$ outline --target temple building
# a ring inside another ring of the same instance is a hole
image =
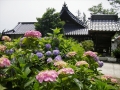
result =
[[[79,19],[70,12],[66,4],[64,4],[60,13],[60,16],[61,20],[65,21],[64,29],[64,33],[66,37],[72,37],[80,42],[86,40],[93,40],[94,44],[94,51],[95,51],[101,54],[106,53],[107,56],[111,55],[111,40],[113,36],[114,36],[116,32],[120,32],[120,21],[117,14],[113,15],[107,15],[95,14],[91,14],[91,16],[87,21],[87,23],[85,23],[81,20]],[[12,38],[16,38],[21,36],[24,35],[25,32],[29,30],[35,30],[34,22],[19,22],[17,26],[13,29],[2,33],[6,34],[4,35],[8,35]]]

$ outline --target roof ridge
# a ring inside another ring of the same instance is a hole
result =
[[[76,22],[84,27],[87,27],[87,24],[86,26],[84,22],[81,21],[83,20],[79,20],[76,16],[75,18],[75,14],[74,16],[69,10],[65,3],[64,4],[60,13],[60,17],[65,10],[66,10],[66,11],[75,22],[76,20]]]
[[[19,25],[19,23],[24,24],[33,24],[37,22],[18,22]]]

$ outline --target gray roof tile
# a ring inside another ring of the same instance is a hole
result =
[[[90,20],[88,23],[88,29],[92,31],[120,31],[120,23],[116,22],[118,21],[110,20]]]
[[[35,30],[35,28],[34,23],[36,22],[19,22],[17,26],[12,30],[11,29],[11,33],[10,31],[3,32],[6,34],[23,34],[27,31],[31,30]]]
[[[88,29],[86,28],[79,28],[81,27],[70,25],[72,26],[66,26],[64,27],[64,31],[65,35],[88,35]]]

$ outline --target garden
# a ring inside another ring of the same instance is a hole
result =
[[[101,61],[100,61],[98,57],[96,52],[90,51],[85,51],[81,44],[71,38],[66,38],[63,34],[59,34],[61,29],[57,28],[53,29],[53,33],[48,33],[48,37],[42,37],[42,34],[38,31],[27,31],[24,35],[24,37],[21,37],[17,39],[12,40],[7,36],[3,36],[2,39],[3,40],[0,44],[0,90],[119,90],[120,88],[118,84],[116,79],[108,75],[105,75],[101,73],[96,68],[101,67],[105,64]]]

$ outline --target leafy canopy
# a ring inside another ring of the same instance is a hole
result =
[[[47,33],[52,33],[52,30],[51,29],[58,27],[59,28],[63,28],[64,23],[65,25],[64,21],[61,21],[60,16],[60,14],[59,13],[55,13],[55,9],[53,8],[48,8],[44,14],[43,14],[42,18],[37,18],[37,21],[39,22],[35,23],[35,29],[41,32],[44,37],[45,35],[46,37]]]
[[[88,9],[92,14],[115,14],[117,12],[112,8],[108,9],[104,9],[102,5],[102,3],[101,3],[96,6],[94,6]]]
[[[120,0],[108,0],[113,7],[116,11],[116,12],[119,11],[120,9]],[[120,12],[118,12],[118,13],[119,13]]]

